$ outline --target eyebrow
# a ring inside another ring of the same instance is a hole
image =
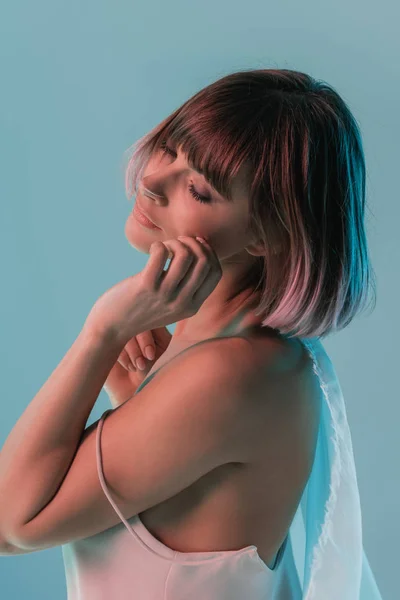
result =
[[[191,170],[196,173],[205,177],[204,171],[201,168],[197,169],[194,166],[192,162],[187,161]],[[170,144],[170,140],[168,138],[166,144],[168,145]],[[181,149],[180,151],[182,153],[183,153]]]
[[[195,168],[193,164],[188,162],[190,170],[204,177],[205,181],[217,194],[218,192],[214,187],[211,182],[206,176],[204,172],[201,168],[197,169]]]
[[[229,202],[233,202],[230,200],[218,192],[207,178],[204,172],[201,168],[197,169],[194,166],[192,162],[187,161],[189,165],[189,168],[194,172],[204,177],[207,183],[220,197]],[[169,140],[167,140],[167,145],[169,142]]]
[[[188,161],[189,166],[192,171],[201,175],[204,177],[205,177],[204,171],[200,168],[196,169],[192,163]]]

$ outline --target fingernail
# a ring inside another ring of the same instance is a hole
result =
[[[155,350],[153,346],[149,345],[147,345],[144,350],[144,353],[146,357],[150,360],[153,360],[155,356]]]
[[[203,238],[196,236],[196,239],[201,243],[205,243],[205,240]]]
[[[141,357],[140,357],[136,359],[136,365],[140,370],[144,370],[145,368],[145,362],[143,358]]]

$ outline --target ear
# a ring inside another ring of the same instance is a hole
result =
[[[265,255],[265,250],[262,244],[253,243],[245,247],[245,250],[250,254],[254,256],[261,256]],[[273,255],[274,254],[278,254],[280,251],[280,247],[279,245],[275,245],[272,250]]]
[[[245,250],[250,254],[254,256],[265,256],[266,254],[265,247],[262,238],[257,235],[256,233],[252,232],[248,241],[249,243],[245,246]],[[281,249],[281,241],[278,237],[278,234],[273,230],[268,231],[268,244],[272,251],[273,255],[280,253]]]

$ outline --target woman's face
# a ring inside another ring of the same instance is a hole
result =
[[[234,183],[233,202],[230,202],[213,189],[204,176],[190,168],[184,156],[177,148],[168,145],[151,158],[146,167],[136,197],[136,202],[159,229],[150,229],[138,222],[132,212],[127,222],[126,233],[129,243],[142,252],[148,253],[151,243],[158,240],[162,241],[180,236],[205,237],[216,252],[222,265],[231,258],[238,261],[243,254],[244,248],[250,241],[247,231],[249,212],[246,180],[244,171],[239,173]],[[159,197],[155,198],[147,194],[143,188],[147,188]]]

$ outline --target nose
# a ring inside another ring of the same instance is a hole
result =
[[[156,200],[160,199],[164,198],[163,197],[156,194],[150,190],[149,190],[144,186],[142,185],[143,194],[146,195],[151,198]]]

